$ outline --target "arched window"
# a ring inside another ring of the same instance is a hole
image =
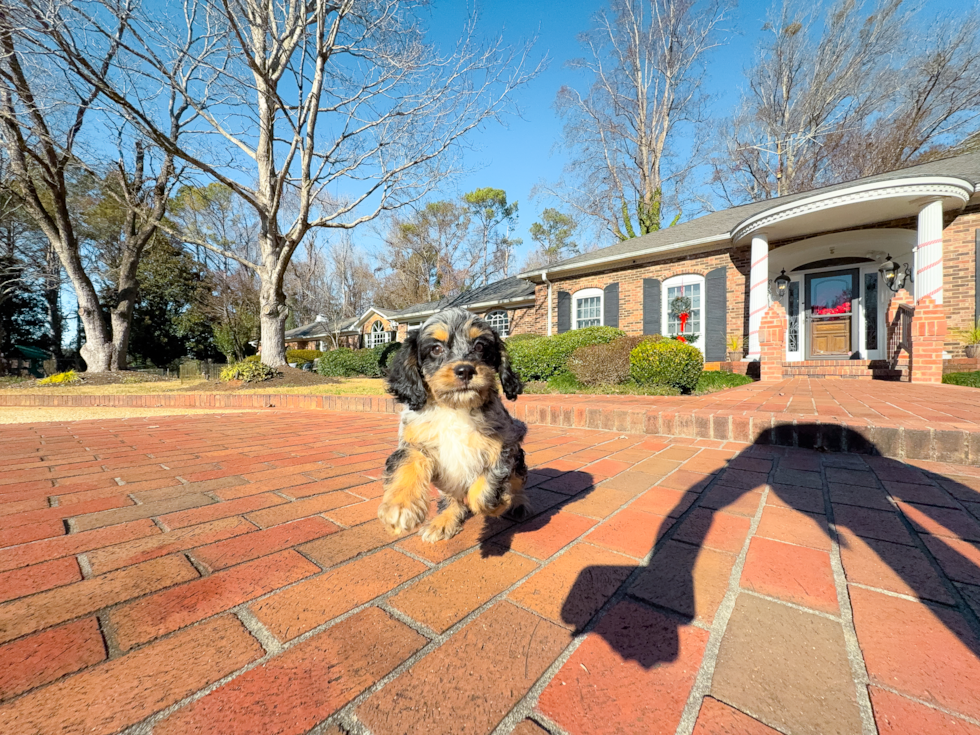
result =
[[[684,335],[688,343],[704,351],[704,317],[703,310],[704,276],[688,274],[666,279],[663,284],[663,314],[664,336]],[[683,331],[680,305],[687,305],[687,316],[683,320]]]
[[[384,324],[381,320],[377,320],[372,324],[370,333],[365,335],[365,341],[366,347],[371,348],[381,344],[389,343],[391,340],[391,332],[386,330]]]
[[[573,330],[592,326],[602,326],[603,304],[603,290],[598,288],[590,288],[577,291],[573,296]]]
[[[507,338],[509,335],[509,316],[506,310],[497,310],[491,312],[486,315],[485,320],[498,334],[502,338]]]

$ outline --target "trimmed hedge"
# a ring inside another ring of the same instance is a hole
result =
[[[620,337],[608,343],[591,345],[579,348],[573,352],[568,361],[568,369],[580,383],[586,386],[615,385],[625,383],[630,378],[630,355],[633,349],[644,341],[656,341],[662,338],[658,335]]]
[[[568,371],[568,360],[577,349],[590,345],[604,344],[626,335],[621,330],[610,327],[589,327],[548,337],[533,339],[506,340],[512,366],[524,381],[547,380],[553,376]]]
[[[383,377],[388,363],[401,346],[401,342],[394,342],[368,349],[355,349],[341,348],[323,353],[316,363],[319,374],[332,377],[363,377],[376,378]]]
[[[318,350],[302,349],[288,349],[286,352],[286,362],[289,364],[297,364],[297,367],[301,367],[307,363],[311,363],[315,360],[321,357],[324,353]]]
[[[646,385],[655,384],[672,386],[688,393],[695,388],[702,373],[704,361],[702,353],[696,348],[676,340],[666,339],[664,340],[643,342],[630,353],[631,377],[638,383]]]

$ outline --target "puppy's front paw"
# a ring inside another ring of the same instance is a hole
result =
[[[413,531],[425,518],[427,511],[427,505],[423,499],[409,504],[402,504],[384,501],[379,505],[378,517],[389,532],[396,535]]]
[[[424,542],[431,543],[450,539],[458,533],[462,525],[457,520],[444,521],[437,516],[429,523],[424,526],[420,533],[420,537]]]
[[[533,515],[533,508],[527,501],[521,502],[523,503],[513,505],[504,515],[504,517],[519,522],[523,521],[529,518]]]

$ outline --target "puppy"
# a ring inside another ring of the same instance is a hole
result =
[[[406,406],[401,419],[398,448],[387,460],[379,519],[393,533],[410,532],[426,519],[432,482],[440,492],[437,515],[422,529],[421,538],[429,543],[452,538],[470,513],[497,517],[508,511],[518,521],[531,515],[524,491],[527,469],[521,443],[527,432],[525,424],[512,418],[500,401],[497,376],[507,398],[514,401],[523,389],[519,376],[512,370],[503,340],[485,321],[465,310],[457,307],[432,316],[418,330],[411,332],[390,364],[386,380],[387,390]]]

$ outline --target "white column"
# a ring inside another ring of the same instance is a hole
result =
[[[768,256],[768,236],[764,232],[753,235],[751,243],[750,271],[749,278],[750,283],[749,304],[749,349],[747,360],[760,360],[761,352],[759,340],[759,330],[762,317],[769,305],[768,283],[769,279]]]
[[[915,263],[916,268],[914,290],[916,302],[926,296],[931,296],[937,304],[943,304],[943,209],[941,200],[937,199],[924,204],[918,213],[917,244]]]

